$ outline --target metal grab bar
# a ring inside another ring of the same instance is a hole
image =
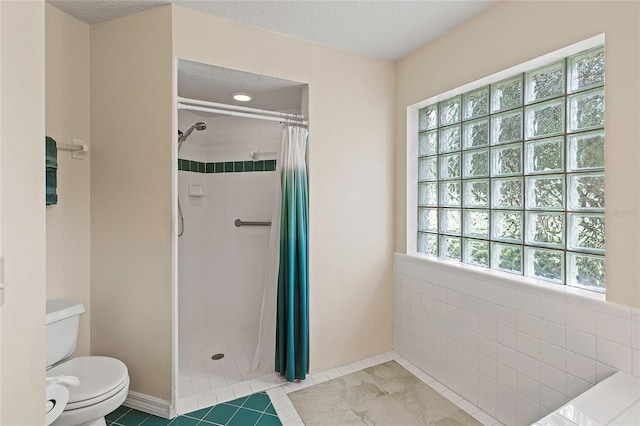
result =
[[[271,222],[262,222],[242,221],[241,219],[237,219],[233,222],[236,227],[247,226],[271,226]]]

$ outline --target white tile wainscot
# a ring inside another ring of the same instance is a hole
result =
[[[640,376],[640,309],[605,302],[604,295],[579,289],[442,260],[396,253],[394,259],[394,293],[393,350],[446,386],[503,423],[510,425],[533,424],[617,371]]]

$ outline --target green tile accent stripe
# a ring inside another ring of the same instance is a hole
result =
[[[193,172],[204,173],[205,171],[206,164],[202,162],[193,161],[184,159],[178,159],[178,170],[185,171],[189,171]]]
[[[275,411],[268,395],[264,391],[252,395],[192,412],[173,419],[164,419],[122,406],[105,417],[107,426],[208,426],[214,425],[225,426],[281,426],[282,424]]]
[[[206,163],[190,160],[182,159],[178,159],[178,170],[200,173],[231,173],[246,172],[269,171],[276,171],[276,160],[247,161],[219,162]]]

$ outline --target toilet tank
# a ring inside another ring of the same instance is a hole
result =
[[[45,358],[46,364],[46,368],[48,368],[72,355],[76,347],[79,322],[79,317],[81,313],[85,312],[84,306],[65,299],[55,299],[46,301],[46,353]]]

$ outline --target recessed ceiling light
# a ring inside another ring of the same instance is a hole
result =
[[[244,93],[233,93],[232,95],[234,100],[241,102],[248,102],[252,100],[252,96],[250,94]]]

